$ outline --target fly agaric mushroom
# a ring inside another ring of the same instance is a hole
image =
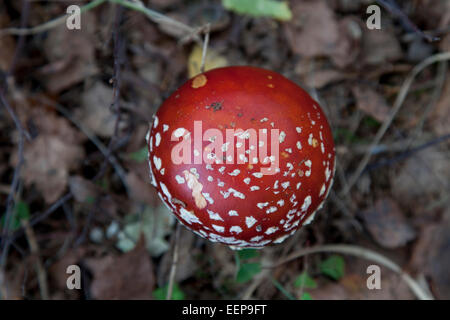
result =
[[[200,236],[212,241],[226,244],[233,248],[246,247],[260,248],[273,243],[281,243],[301,226],[309,223],[329,193],[332,184],[335,167],[335,153],[331,130],[322,109],[302,88],[279,74],[265,69],[245,66],[237,66],[215,69],[201,74],[188,81],[178,89],[164,102],[155,115],[148,134],[150,177],[161,199],[185,226]]]

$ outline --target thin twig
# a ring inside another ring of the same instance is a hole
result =
[[[43,97],[37,97],[35,98],[41,101],[47,105],[54,108],[63,115],[77,127],[83,134],[87,136],[89,140],[93,143],[102,154],[110,163],[114,169],[128,193],[129,193],[128,185],[126,179],[126,172],[120,164],[116,157],[112,154],[108,154],[108,149],[97,137],[93,132],[78,121],[74,119],[68,110],[63,106],[47,98]]]
[[[17,35],[21,36],[28,35],[32,35],[47,31],[65,23],[68,15],[63,15],[59,17],[42,24],[35,27],[29,28],[9,28],[0,30],[0,36],[3,34]],[[88,11],[98,6],[107,1],[108,0],[95,0],[85,5],[80,8],[80,13]]]
[[[388,166],[412,156],[417,153],[425,149],[441,143],[446,141],[450,139],[450,133],[433,139],[432,140],[417,146],[401,153],[392,158],[384,159],[380,161],[374,163],[368,164],[364,171],[364,172],[374,170],[384,166]]]
[[[173,249],[173,255],[170,273],[169,277],[167,293],[166,298],[166,300],[171,300],[172,298],[173,288],[175,280],[176,272],[178,261],[178,251],[180,234],[181,224],[177,220],[176,224],[177,223],[175,234],[174,244]]]
[[[187,25],[169,17],[158,12],[154,10],[147,8],[143,5],[141,1],[133,1],[133,2],[126,0],[109,0],[109,1],[139,12],[144,13],[149,19],[158,24],[162,24],[174,26],[184,31],[186,35],[191,34],[193,35],[197,33],[197,30]]]
[[[438,102],[444,88],[447,77],[448,65],[448,61],[442,61],[438,64],[437,71],[436,82],[436,86],[433,91],[430,101],[427,105],[419,121],[411,135],[410,140],[406,145],[408,146],[404,149],[409,149],[414,141],[422,134],[422,130],[427,118],[428,118],[434,108]]]
[[[181,30],[183,33],[182,37],[188,37],[200,43],[200,39],[198,35],[200,28],[193,28],[185,24],[158,12],[145,7],[141,1],[115,0],[95,0],[79,8],[81,13],[86,12],[106,2],[115,3],[127,8],[143,13],[151,20],[157,24],[168,25],[175,27]],[[60,25],[64,24],[67,18],[67,15],[63,15],[59,17],[35,27],[29,28],[9,28],[0,30],[0,37],[2,34],[17,35],[32,35],[47,31]]]
[[[1,233],[0,248],[1,248],[0,263],[0,273],[2,273],[6,263],[6,259],[9,251],[10,242],[6,240],[8,236],[10,223],[13,215],[13,207],[15,195],[19,185],[21,168],[24,162],[24,148],[25,138],[31,139],[29,134],[23,127],[19,119],[7,101],[4,94],[3,88],[0,88],[0,101],[12,118],[19,133],[18,150],[18,162],[14,170],[10,192],[7,198],[6,207],[6,211],[3,229]],[[0,286],[2,286],[1,281]]]
[[[24,227],[27,240],[30,247],[31,252],[34,256],[36,260],[36,270],[39,287],[42,300],[48,300],[49,298],[48,290],[47,275],[46,271],[41,261],[39,249],[34,232],[27,219],[23,219],[21,222],[23,227]]]
[[[376,135],[370,147],[363,157],[354,173],[350,178],[347,185],[341,193],[341,196],[345,196],[350,191],[357,181],[369,162],[372,155],[371,151],[375,149],[390,126],[403,104],[410,88],[417,75],[428,66],[440,61],[450,60],[450,52],[446,52],[444,53],[439,53],[429,57],[413,68],[407,78],[404,82],[396,99],[392,110],[388,118],[383,123]]]
[[[121,36],[120,30],[120,26],[122,22],[123,12],[123,7],[118,7],[116,13],[113,35],[114,45],[113,56],[114,54],[114,64],[113,87],[113,96],[112,109],[115,114],[115,121],[113,134],[110,139],[104,161],[99,171],[93,180],[96,181],[104,175],[107,165],[109,156],[112,154],[112,150],[119,133],[119,125],[121,121],[121,116],[122,114],[120,106],[121,73],[121,68],[124,61],[125,49],[125,45]]]
[[[265,266],[262,268],[274,268],[296,259],[310,254],[324,252],[329,252],[353,255],[362,258],[372,261],[384,266],[400,275],[400,276],[405,282],[416,296],[419,300],[433,300],[434,298],[427,292],[410,276],[401,269],[395,262],[376,252],[369,249],[351,245],[338,244],[336,245],[325,245],[302,249],[293,253],[281,261],[271,266]]]
[[[394,16],[400,20],[404,27],[414,32],[429,42],[439,41],[441,39],[438,37],[434,37],[428,34],[425,34],[418,26],[414,24],[402,10],[394,0],[376,0],[381,5],[387,10]]]
[[[206,58],[209,40],[210,32],[210,24],[208,23],[205,28],[205,37],[203,42],[202,55],[200,68],[200,72],[203,73],[204,73],[205,69]]]
[[[275,279],[276,278],[271,277],[271,281],[278,290],[285,296],[290,300],[297,300],[290,292],[286,290],[280,282]]]

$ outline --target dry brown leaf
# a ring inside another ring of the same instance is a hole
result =
[[[92,182],[80,176],[71,176],[68,181],[70,190],[76,201],[81,202],[88,202],[96,198],[100,193],[100,188]]]
[[[362,60],[364,65],[381,65],[389,62],[393,62],[399,59],[403,56],[400,44],[397,38],[394,34],[392,28],[385,27],[380,30],[373,30],[363,29],[364,33],[362,39]]]
[[[296,2],[292,4],[292,10],[294,18],[291,23],[286,25],[286,33],[292,51],[305,57],[315,57],[326,56],[330,57],[334,64],[341,68],[348,66],[354,61],[359,53],[359,39],[361,36],[360,26],[356,20],[350,17],[339,21],[333,11],[329,6],[327,1],[320,0],[318,1],[306,1]]]
[[[406,300],[415,299],[409,288],[399,276],[381,267],[381,289],[375,289],[369,290],[367,287],[367,278],[370,275],[350,274],[345,276],[337,283],[332,283],[324,285],[319,285],[318,289],[308,289],[308,291],[314,300]]]
[[[94,35],[96,28],[96,19],[94,14],[90,12],[85,12],[82,17],[82,26],[81,30],[70,30],[64,26],[60,26],[50,30],[44,44],[44,50],[50,63],[40,69],[40,73],[45,76],[46,86],[50,92],[59,92],[87,79],[89,77],[97,73],[98,69],[95,63],[95,46],[98,41]]]
[[[354,63],[356,59],[360,53],[360,42],[362,35],[362,29],[360,25],[364,23],[358,19],[353,17],[346,17],[338,22],[339,29],[338,40],[330,56],[330,57],[334,64],[340,68],[344,68]]]
[[[347,78],[348,77],[345,73],[332,69],[326,69],[322,70],[318,70],[304,76],[306,77],[305,82],[309,87],[313,88],[320,89],[324,87],[329,84],[333,83],[338,82]]]
[[[328,5],[326,1],[320,0],[316,1],[303,1],[293,3],[291,8],[294,19],[288,24],[286,29],[290,46],[295,53],[308,57],[322,56],[331,54],[338,44],[339,36],[338,29],[339,27],[338,22],[333,12]]]
[[[98,80],[93,86],[83,92],[82,99],[82,104],[81,108],[75,112],[75,116],[88,128],[98,135],[104,137],[109,137],[113,135],[115,127],[116,116],[110,107],[113,101],[113,88],[105,85]],[[124,125],[119,125],[120,129]]]
[[[439,136],[449,134],[450,132],[450,79],[448,78],[444,87],[442,91],[442,94],[439,100],[431,117],[430,122],[430,126],[433,131]],[[450,44],[450,37],[449,42]]]
[[[25,100],[20,100],[18,111],[20,117],[23,123],[30,123],[34,126],[38,136],[30,142],[26,142],[24,150],[24,162],[21,175],[26,187],[35,184],[47,203],[52,203],[58,199],[63,193],[67,185],[69,176],[69,171],[76,168],[85,156],[84,150],[81,144],[84,138],[77,130],[72,127],[66,119],[58,116],[52,112],[47,110],[40,106],[32,107],[28,107]],[[10,162],[14,167],[17,163],[18,157],[17,149],[11,157]]]
[[[380,122],[384,122],[389,115],[389,107],[384,97],[378,93],[373,89],[367,86],[361,85],[356,85],[351,88],[356,100],[356,104],[358,108],[366,113],[375,119]]]
[[[400,247],[404,245],[415,238],[416,234],[415,230],[409,225],[400,208],[395,201],[389,198],[381,198],[375,202],[374,206],[362,211],[359,214],[364,221],[367,228],[374,239],[383,247],[391,249]]]
[[[80,290],[67,290],[67,281],[70,274],[67,273],[67,268],[71,265],[76,265],[80,266],[80,262],[87,251],[87,247],[78,247],[78,248],[69,250],[52,265],[48,269],[48,274],[50,283],[60,290],[60,296],[52,296],[52,299],[79,299]],[[64,292],[67,296],[62,295]]]
[[[178,252],[178,256],[177,271],[175,278],[175,282],[179,283],[194,275],[198,267],[194,258],[196,250],[194,244],[197,238],[193,233],[185,228],[181,228],[180,233]],[[171,269],[173,258],[173,250],[168,250],[164,255],[159,265],[158,270],[158,283],[162,285],[166,282],[169,276]]]
[[[7,71],[11,66],[11,65],[15,51],[16,44],[14,38],[9,35],[0,35],[1,46],[0,55],[0,70]],[[6,28],[10,26],[9,18],[6,13],[3,9],[3,7],[0,7],[0,29]]]
[[[410,203],[422,199],[428,199],[432,196],[444,192],[448,192],[446,189],[450,180],[450,174],[449,157],[448,152],[443,152],[437,147],[430,147],[408,158],[398,172],[392,176],[392,194],[403,203]]]
[[[25,163],[21,173],[25,185],[29,186],[35,184],[42,193],[44,198],[47,203],[52,203],[58,199],[63,193],[68,181],[68,171],[76,167],[84,157],[84,149],[80,146],[67,144],[61,137],[48,135],[39,135],[32,143],[27,145],[24,152]]]
[[[133,171],[129,171],[126,176],[126,181],[130,190],[130,195],[134,201],[145,203],[151,206],[153,206],[155,202],[155,197],[156,191],[151,185],[148,180],[148,174],[141,175]]]
[[[433,224],[425,227],[420,234],[420,237],[413,251],[412,264],[419,273],[423,274],[431,280],[431,289],[437,299],[450,299],[450,252],[449,248],[450,240],[450,210],[444,211],[444,221],[439,224]]]
[[[129,300],[142,299],[151,299],[155,283],[152,263],[145,246],[143,239],[137,245],[132,251],[121,255],[111,254],[104,257],[86,259],[86,263],[93,275],[93,279],[90,289],[93,299],[125,299]]]

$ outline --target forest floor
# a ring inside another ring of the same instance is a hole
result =
[[[172,298],[205,299],[411,299],[427,297],[450,300],[450,80],[447,62],[450,58],[450,0],[397,1],[402,14],[396,15],[394,10],[381,9],[381,30],[368,30],[366,7],[376,1],[315,0],[288,0],[293,17],[285,22],[268,17],[251,17],[226,10],[219,1],[148,0],[143,4],[167,17],[158,25],[144,14],[109,2],[81,14],[81,30],[69,30],[63,22],[19,36],[17,29],[38,26],[66,13],[67,1],[0,1],[0,299],[165,299],[175,247],[178,255]],[[176,242],[176,224],[149,182],[145,136],[152,116],[164,99],[198,70],[202,57],[202,42],[206,23],[210,23],[206,68],[228,65],[253,65],[277,71],[302,86],[320,103],[328,117],[335,138],[337,167],[332,193],[312,224],[302,228],[283,244],[259,250],[232,251],[226,246],[205,241],[183,227]],[[68,290],[66,270],[69,265],[81,266],[81,290]],[[375,264],[381,267],[381,290],[367,289],[368,267]],[[441,38],[433,43],[409,26],[406,17],[427,35]],[[167,16],[198,32],[191,35]],[[399,270],[392,270],[384,259],[394,262]],[[83,6],[87,1],[72,1]]]

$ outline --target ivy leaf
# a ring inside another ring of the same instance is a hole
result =
[[[344,274],[345,268],[345,262],[343,258],[341,256],[337,255],[333,255],[328,258],[322,262],[320,263],[319,267],[321,271],[324,275],[326,275],[335,280],[339,280]]]
[[[9,224],[9,228],[11,231],[15,231],[21,227],[21,220],[28,220],[30,217],[30,212],[29,207],[26,203],[22,201],[18,201],[15,205]],[[5,223],[6,216],[6,212],[0,221],[0,225],[3,227]]]
[[[238,250],[238,255],[241,260],[245,260],[257,257],[261,254],[255,249],[244,249],[239,251]]]
[[[239,283],[244,283],[250,280],[257,274],[261,271],[261,267],[260,263],[245,263],[240,266],[240,267],[236,277],[236,281]]]
[[[140,163],[144,162],[148,160],[148,151],[147,147],[143,147],[137,151],[130,153],[128,156],[130,159]]]
[[[168,285],[164,285],[166,286],[157,289],[153,291],[153,298],[156,300],[166,300],[168,288]],[[171,300],[183,300],[185,299],[185,295],[183,291],[179,288],[178,284],[174,283],[173,287]]]
[[[235,12],[239,14],[249,15],[255,17],[271,17],[279,20],[286,21],[290,20],[292,17],[292,13],[289,7],[287,2],[282,1],[268,0],[222,0],[222,5],[227,9]]]
[[[314,279],[310,277],[307,273],[308,272],[304,272],[298,276],[295,281],[294,286],[297,287],[311,288],[312,289],[317,288],[317,284]]]
[[[307,292],[303,292],[303,293],[300,298],[300,300],[313,300],[312,296]]]

